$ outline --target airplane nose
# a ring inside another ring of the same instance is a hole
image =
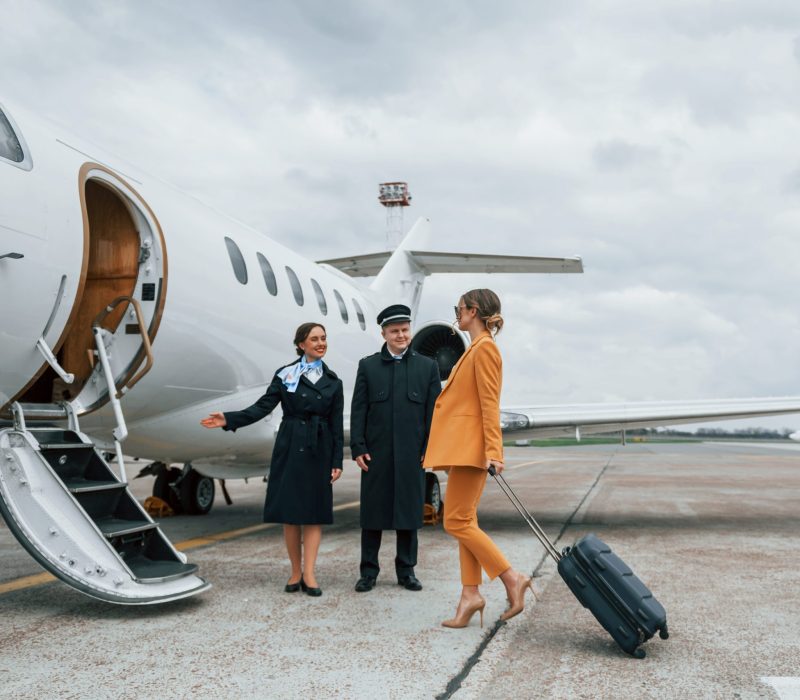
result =
[[[49,367],[45,355],[58,344],[73,310],[73,302],[79,294],[83,281],[87,245],[80,202],[75,195],[74,174],[68,179],[48,162],[54,140],[50,132],[33,118],[21,112],[17,122],[6,107],[0,103],[0,264],[0,415],[7,414],[8,403],[16,396],[28,390]],[[51,402],[53,395],[35,395],[26,397],[32,402]]]

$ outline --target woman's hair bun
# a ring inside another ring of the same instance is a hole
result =
[[[502,330],[504,323],[504,319],[500,313],[495,313],[486,318],[486,327],[492,334],[496,334]]]

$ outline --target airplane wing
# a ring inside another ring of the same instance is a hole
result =
[[[502,255],[420,251],[406,251],[425,274],[448,273],[583,273],[582,261],[580,257],[563,258],[552,257]],[[367,277],[377,275],[391,256],[391,251],[317,261],[321,264],[326,264],[336,268],[353,277]]]
[[[730,399],[669,402],[649,402],[610,404],[583,404],[552,406],[510,407],[501,409],[501,424],[505,435],[518,439],[571,436],[578,438],[583,435],[620,431],[630,429],[787,414],[800,413],[800,397],[782,397],[774,398]]]

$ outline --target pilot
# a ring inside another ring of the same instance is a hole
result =
[[[351,448],[353,457],[362,471],[360,521],[362,529],[360,575],[354,589],[359,592],[369,592],[374,586],[380,570],[378,558],[383,530],[396,530],[396,549],[395,568],[398,584],[413,592],[423,589],[414,572],[418,547],[417,530],[423,526],[424,474],[421,463],[425,450],[435,402],[441,387],[437,363],[411,349],[411,312],[408,306],[395,304],[381,311],[377,318],[385,342],[379,352],[364,358],[359,362],[351,408]]]

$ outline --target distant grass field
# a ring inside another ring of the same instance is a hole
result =
[[[527,441],[527,445],[518,443],[514,441],[504,441],[504,446],[523,446],[544,447],[606,445],[607,444],[620,444],[622,440],[618,437],[586,437],[578,441],[572,438],[535,439]],[[670,443],[681,443],[702,442],[704,439],[696,438],[668,437],[650,437],[636,436],[627,438],[627,443],[642,443],[647,442]]]

